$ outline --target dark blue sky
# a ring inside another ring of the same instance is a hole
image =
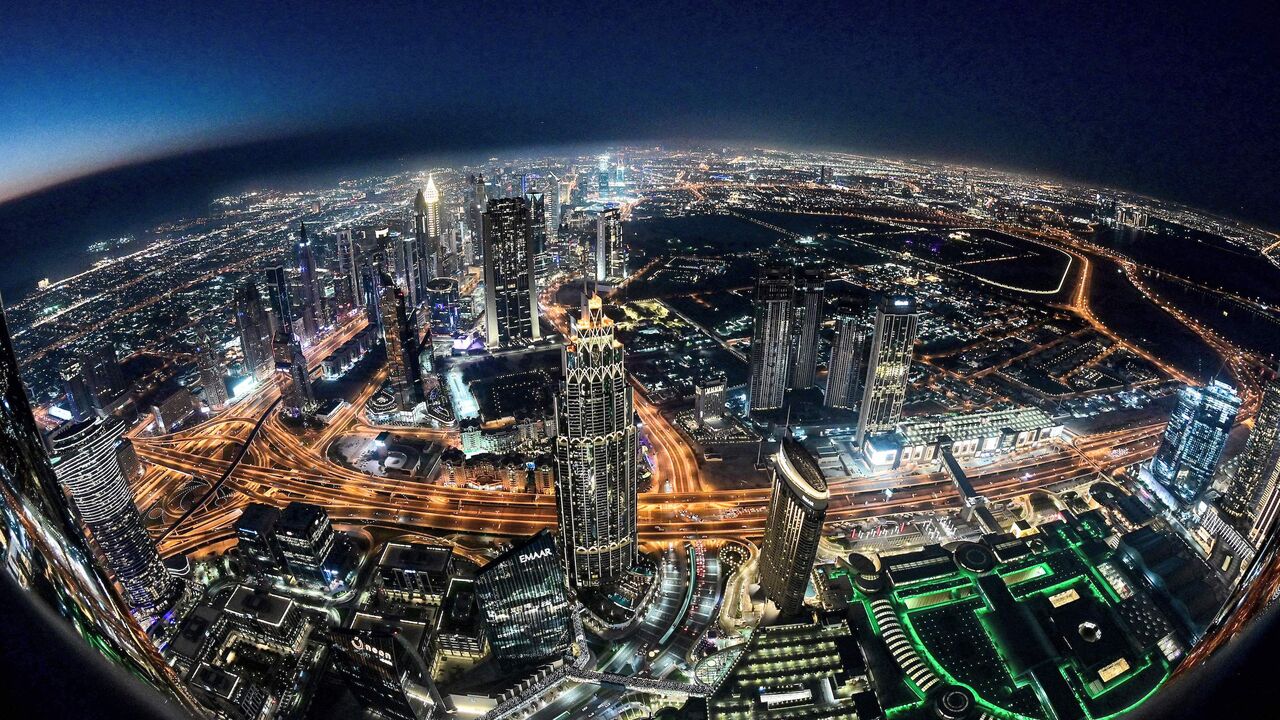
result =
[[[328,2],[102,3],[23,0],[0,11],[0,199],[101,168],[192,150],[267,138],[298,145],[272,174],[348,158],[327,145],[334,136],[346,151],[378,158],[467,147],[641,139],[738,139],[970,161],[1145,191],[1280,226],[1274,169],[1280,165],[1280,58],[1274,14],[1266,8],[1089,3],[902,3],[581,3],[582,7],[537,3]]]

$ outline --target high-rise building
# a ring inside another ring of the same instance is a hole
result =
[[[776,604],[783,615],[793,614],[801,608],[816,555],[830,495],[821,470],[810,454],[794,439],[786,436],[774,459],[772,490],[760,558],[760,580],[765,596]]]
[[[277,523],[280,517],[280,511],[273,506],[260,503],[249,503],[233,525],[237,540],[237,551],[241,561],[247,571],[254,573],[277,572],[284,566],[284,561],[275,537]]]
[[[300,225],[299,240],[296,248],[301,290],[301,313],[304,336],[311,340],[319,335],[320,318],[324,317],[323,300],[317,275],[316,261],[311,241],[304,223]]]
[[[483,215],[485,308],[487,347],[494,349],[540,339],[541,331],[538,319],[538,303],[534,271],[533,240],[527,203],[523,196],[490,200]]]
[[[1243,453],[1238,460],[1237,469],[1227,492],[1220,503],[1223,516],[1256,546],[1271,533],[1280,514],[1280,379],[1274,379],[1264,386],[1261,402]]]
[[[433,716],[441,703],[420,655],[395,627],[379,627],[372,629],[341,629],[332,631],[334,641],[335,669],[361,705],[368,710],[390,720],[426,720]]]
[[[382,332],[387,358],[388,380],[401,410],[411,410],[422,400],[422,383],[415,311],[408,305],[405,292],[394,284],[389,276],[383,274],[380,304],[382,315]]]
[[[572,608],[561,558],[550,530],[544,529],[527,540],[518,543],[487,564],[477,573],[475,586],[478,604],[493,655],[504,668],[513,669],[524,667],[565,654],[573,641]]]
[[[571,581],[578,587],[598,586],[621,574],[635,563],[637,548],[637,432],[633,414],[633,398],[624,367],[624,347],[615,339],[612,321],[605,317],[599,296],[591,297],[579,322],[574,323],[562,354],[564,378],[557,404],[556,471],[558,519],[565,565]]]
[[[63,360],[59,368],[59,375],[62,381],[66,409],[71,415],[73,420],[79,421],[92,417],[98,411],[98,402],[91,389],[84,368],[84,361],[79,357],[68,357]]]
[[[808,268],[796,274],[793,307],[794,316],[791,331],[791,349],[790,387],[794,389],[805,389],[814,386],[818,351],[818,328],[822,322],[824,306],[824,294],[825,278],[821,270]]]
[[[274,523],[274,540],[288,572],[295,577],[315,582],[328,582],[325,571],[327,561],[334,549],[337,537],[327,514],[321,506],[294,501],[288,504]]]
[[[541,192],[535,191],[528,191],[524,195],[530,216],[530,231],[532,238],[532,248],[536,286],[539,291],[546,286],[551,270],[551,265],[547,242],[547,229],[545,195]]]
[[[918,317],[915,299],[905,296],[885,296],[878,304],[863,385],[855,443],[858,448],[862,447],[867,435],[882,432],[892,431],[899,420],[905,399],[917,330]]]
[[[440,211],[440,196],[432,173],[424,190],[420,189],[414,200],[414,235],[418,260],[418,276],[415,281],[417,289],[416,295],[420,297],[428,282],[440,274],[443,263],[440,241],[442,230]]]
[[[862,365],[866,349],[866,333],[856,318],[844,317],[837,321],[832,346],[824,403],[827,407],[840,408],[856,408],[861,398]]]
[[[257,286],[251,281],[246,281],[235,293],[236,320],[239,333],[246,372],[258,382],[265,382],[270,379],[273,370],[272,329]]]
[[[211,410],[216,411],[224,407],[228,399],[225,368],[220,348],[211,340],[205,328],[199,328],[197,332],[198,344],[196,350],[198,372],[204,399]]]
[[[95,400],[98,407],[102,408],[108,406],[110,400],[127,390],[123,371],[114,347],[110,342],[103,342],[95,345],[81,357],[82,371],[89,390]]]
[[[427,302],[432,332],[449,337],[458,332],[460,325],[460,298],[458,282],[451,278],[440,277],[432,279],[427,288]]]
[[[6,622],[37,621],[39,626],[27,628],[29,637],[44,637],[45,658],[57,655],[55,648],[65,647],[84,683],[98,687],[119,687],[123,693],[102,693],[101,702],[113,701],[120,712],[129,707],[140,715],[154,716],[136,704],[142,693],[153,689],[194,717],[199,715],[199,706],[180,681],[174,670],[163,662],[119,595],[110,589],[106,570],[93,560],[93,553],[51,466],[22,381],[4,313],[0,310],[0,439],[0,546],[5,547],[5,561],[0,564],[0,580],[6,600]],[[85,641],[82,654],[71,656],[75,642],[71,632]],[[108,675],[105,660],[126,671]],[[135,676],[144,682],[132,684]]]
[[[274,348],[276,374],[280,381],[282,394],[281,407],[284,412],[293,417],[298,417],[310,411],[316,401],[306,358],[296,337],[284,332],[278,332],[273,343]]]
[[[625,255],[623,237],[621,209],[615,205],[610,205],[601,211],[597,219],[596,234],[596,266],[595,275],[597,282],[604,284],[612,284],[620,282],[626,278]]]
[[[725,412],[725,399],[727,384],[725,376],[720,373],[714,373],[700,379],[695,388],[695,420],[699,428],[704,427],[707,420],[721,418]]]
[[[288,274],[283,266],[276,266],[267,269],[266,273],[269,307],[274,333],[284,332],[290,335],[295,335],[294,318],[294,312]],[[295,330],[301,331],[300,327]]]
[[[483,175],[472,175],[468,177],[467,190],[468,199],[467,216],[467,224],[471,240],[472,262],[478,264],[483,262],[483,216],[488,204],[488,195]]]
[[[62,426],[51,438],[53,467],[61,484],[68,490],[77,513],[132,606],[143,613],[155,615],[165,613],[181,595],[182,583],[165,568],[152,540],[145,530],[125,477],[116,458],[116,444],[125,428],[116,419],[92,418]]]
[[[1153,477],[1184,502],[1193,503],[1211,482],[1242,401],[1231,386],[1219,380],[1215,380],[1206,387],[1185,387],[1179,394],[1178,404],[1170,418],[1160,445],[1152,461],[1151,470]]]
[[[749,408],[752,413],[783,407],[787,384],[791,342],[791,327],[793,319],[793,290],[791,273],[781,269],[765,269],[758,275],[755,288],[753,332],[750,352]]]

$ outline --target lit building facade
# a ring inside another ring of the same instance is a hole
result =
[[[395,285],[390,276],[384,275],[380,296],[383,338],[386,350],[389,383],[401,410],[413,409],[422,399],[422,384],[420,358],[414,312],[409,305],[404,291]]]
[[[237,290],[234,298],[237,328],[239,333],[246,372],[260,383],[268,381],[271,377],[274,368],[272,348],[272,332],[269,320],[256,284],[251,281],[247,281]]]
[[[801,608],[816,555],[830,495],[821,470],[808,452],[794,439],[786,437],[774,459],[773,484],[760,559],[760,582],[766,597],[777,605],[783,615],[793,614]]]
[[[725,398],[727,387],[726,378],[721,374],[715,374],[708,377],[702,378],[695,387],[695,420],[700,428],[705,426],[706,421],[710,419],[717,419],[723,416],[725,412]]]
[[[828,370],[827,385],[824,396],[824,403],[827,407],[852,409],[857,407],[861,397],[861,389],[862,365],[866,347],[866,332],[854,317],[842,317],[836,323]]]
[[[483,215],[485,310],[487,347],[497,348],[541,339],[534,269],[533,241],[527,204],[523,196],[490,200]]]
[[[202,328],[198,331],[197,364],[199,377],[205,400],[211,410],[216,411],[221,409],[226,405],[228,398],[226,379],[226,370],[223,364],[220,350],[213,342],[206,331]]]
[[[915,299],[904,296],[889,296],[881,299],[877,308],[864,380],[855,442],[860,448],[868,434],[892,431],[899,420],[905,399],[914,345],[918,328],[918,317]]]
[[[319,334],[320,321],[323,316],[323,299],[317,275],[316,259],[305,224],[301,224],[296,252],[298,265],[301,301],[300,308],[304,336],[313,341]]]
[[[1260,405],[1244,451],[1239,459],[1235,474],[1227,493],[1220,503],[1224,517],[1256,546],[1271,532],[1280,513],[1280,380],[1272,379],[1264,388]]]
[[[1210,484],[1242,402],[1239,396],[1230,385],[1214,379],[1210,385],[1203,387],[1186,387],[1179,394],[1178,404],[1170,418],[1158,450],[1151,464],[1151,475],[1181,500],[1188,503],[1194,502]]]
[[[597,218],[596,273],[597,283],[610,284],[619,282],[626,278],[625,253],[623,242],[622,213],[618,206],[610,206],[602,210]]]
[[[793,293],[791,272],[779,269],[769,269],[761,272],[757,279],[755,290],[753,331],[750,353],[749,405],[751,413],[783,407],[788,381],[788,372],[791,344],[791,329],[793,318]]]
[[[572,583],[580,587],[599,586],[633,566],[637,552],[637,432],[634,420],[632,390],[625,375],[623,346],[614,337],[613,322],[604,316],[600,297],[592,296],[580,321],[574,324],[562,354],[564,378],[557,404],[558,433],[556,438],[557,500],[559,526],[565,565]]]
[[[805,389],[813,386],[815,382],[819,335],[818,328],[823,320],[825,278],[820,270],[809,268],[796,274],[795,279],[793,309],[794,316],[791,331],[792,346],[790,376],[790,387],[794,389]]]
[[[518,543],[483,567],[477,574],[475,586],[479,608],[493,655],[504,668],[520,668],[563,655],[570,647],[573,639],[572,608],[564,571],[554,538],[549,530],[544,529],[527,540]]]

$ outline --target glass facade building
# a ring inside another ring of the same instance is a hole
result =
[[[1189,503],[1197,499],[1210,484],[1242,402],[1239,396],[1230,385],[1216,380],[1206,387],[1186,387],[1180,392],[1177,406],[1171,417],[1151,466],[1152,475],[1182,501]]]
[[[476,577],[476,591],[479,607],[492,652],[502,666],[512,668],[526,666],[561,655],[568,650],[573,639],[572,612],[565,576],[552,534],[544,529],[525,541],[517,544],[481,569]]]

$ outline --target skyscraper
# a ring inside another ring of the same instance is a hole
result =
[[[311,239],[308,235],[305,223],[301,223],[297,248],[297,257],[301,290],[301,312],[304,335],[309,339],[315,339],[319,333],[320,320],[323,316],[323,299],[316,272],[316,262]]]
[[[814,268],[807,268],[796,274],[795,280],[793,312],[794,316],[791,335],[792,347],[791,378],[790,387],[794,389],[807,389],[815,384],[818,338],[818,328],[822,321],[824,306],[824,291],[825,279],[822,271]]]
[[[440,211],[440,196],[432,173],[424,190],[420,189],[414,200],[414,230],[419,268],[416,297],[421,295],[428,282],[440,274],[442,263],[440,240],[442,230]]]
[[[1189,386],[1180,391],[1178,404],[1170,418],[1158,450],[1151,464],[1152,476],[1183,501],[1189,503],[1194,502],[1210,483],[1241,405],[1241,399],[1231,386],[1215,379],[1211,384],[1203,388]]]
[[[723,416],[725,411],[726,377],[720,373],[714,373],[700,379],[695,388],[695,419],[699,428],[704,427],[707,420],[718,419]]]
[[[885,296],[878,304],[863,385],[863,396],[860,406],[855,444],[860,449],[867,435],[893,430],[900,418],[905,398],[917,329],[918,318],[915,299],[904,296]]]
[[[827,407],[840,408],[856,408],[861,397],[861,370],[866,347],[866,332],[855,318],[843,317],[837,321],[832,347],[824,403]]]
[[[31,638],[44,634],[43,648],[56,657],[55,647],[66,646],[64,631],[73,632],[86,642],[78,648],[89,652],[75,656],[74,665],[87,686],[107,687],[107,683],[119,683],[120,694],[99,698],[104,702],[114,700],[121,711],[131,699],[140,716],[153,709],[137,706],[152,688],[194,716],[200,707],[182,684],[173,669],[166,665],[117,593],[112,591],[104,570],[94,562],[88,542],[74,516],[48,458],[20,376],[4,312],[0,309],[0,436],[0,543],[6,550],[0,573],[6,603],[6,621],[12,624],[26,620],[43,621],[29,629]],[[127,671],[123,674],[107,674],[105,660]],[[134,685],[133,677],[144,680]]]
[[[1227,493],[1220,503],[1224,516],[1256,546],[1274,527],[1280,512],[1280,379],[1274,379],[1265,386],[1259,408],[1243,454],[1239,458],[1236,472]]]
[[[483,216],[485,305],[487,347],[493,349],[538,339],[542,336],[539,323],[530,217],[525,197],[491,199]]]
[[[384,345],[386,350],[389,381],[401,410],[410,410],[422,401],[422,382],[419,361],[419,351],[414,311],[408,306],[405,292],[394,284],[389,276],[384,275],[380,301]]]
[[[625,257],[623,243],[621,208],[612,204],[601,211],[597,219],[596,270],[596,281],[603,284],[611,284],[619,282],[626,278]]]
[[[78,515],[134,608],[146,614],[162,614],[170,608],[182,592],[182,583],[165,568],[150,537],[143,526],[125,477],[116,459],[115,445],[124,429],[115,419],[92,418],[63,426],[51,438],[53,456],[51,461],[60,483],[67,488]]]
[[[433,279],[429,284],[427,290],[427,302],[432,332],[450,337],[459,330],[460,312],[460,299],[458,282],[454,279],[441,277]]]
[[[284,266],[276,266],[267,269],[266,273],[269,307],[271,314],[274,332],[283,332],[290,335],[295,335],[294,314],[289,279]]]
[[[270,379],[273,368],[272,333],[269,320],[256,284],[247,280],[237,291],[235,296],[236,320],[240,337],[246,373],[251,374],[259,384]]]
[[[545,195],[541,192],[531,191],[524,194],[530,215],[530,230],[532,238],[532,248],[536,286],[539,291],[545,287],[551,270],[550,258],[548,254]]]
[[[281,384],[281,409],[287,414],[296,418],[309,411],[315,404],[315,397],[305,356],[296,337],[284,332],[278,332],[275,337],[274,348],[276,374]]]
[[[89,385],[84,368],[84,361],[79,357],[68,357],[63,360],[59,368],[59,375],[62,381],[63,391],[67,411],[71,414],[73,420],[81,420],[92,417],[98,409],[98,403]]]
[[[343,629],[333,631],[335,658],[334,667],[362,706],[389,720],[426,720],[434,715],[441,702],[422,659],[395,628],[381,627],[369,630]]]
[[[226,380],[226,370],[223,364],[221,351],[211,339],[204,328],[199,328],[197,332],[198,345],[196,349],[198,373],[205,400],[211,410],[216,411],[224,407],[228,399]]]
[[[821,470],[808,452],[794,439],[786,437],[774,459],[772,490],[760,558],[760,581],[766,597],[774,602],[785,616],[800,610],[803,601],[816,555],[830,495]]]
[[[749,409],[752,413],[779,408],[783,406],[788,377],[788,368],[791,344],[790,334],[793,317],[793,293],[791,272],[780,269],[765,269],[758,275],[755,290],[753,331],[750,353]]]
[[[624,367],[624,348],[614,337],[613,323],[604,314],[599,296],[591,297],[580,321],[574,324],[562,353],[564,378],[557,403],[556,472],[558,519],[565,565],[572,582],[579,587],[598,586],[621,574],[635,563],[637,548],[637,433],[633,415],[633,398]]]
[[[548,529],[544,529],[523,542],[519,542],[483,567],[476,576],[476,593],[479,608],[494,656],[505,669],[516,669],[565,654],[573,640],[572,609],[564,571],[554,538]]]

